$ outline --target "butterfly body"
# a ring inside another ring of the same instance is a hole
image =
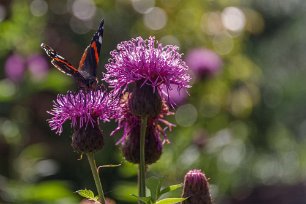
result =
[[[58,70],[74,78],[77,83],[81,89],[88,90],[92,90],[96,88],[98,83],[97,74],[97,68],[99,60],[99,57],[103,39],[104,24],[104,20],[102,20],[99,27],[98,31],[94,35],[89,45],[85,50],[80,61],[78,69],[76,68],[63,57],[56,52],[56,51],[46,44],[42,43],[41,46],[45,51],[48,56],[52,59],[51,62]]]

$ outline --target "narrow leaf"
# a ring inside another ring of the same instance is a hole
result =
[[[160,179],[156,177],[151,177],[147,179],[146,180],[146,185],[147,187],[150,191],[151,197],[153,202],[155,202],[159,197],[159,193],[161,186],[161,179]]]
[[[79,190],[75,192],[77,193],[81,196],[83,197],[91,200],[95,200],[96,202],[97,198],[98,197],[95,197],[93,192],[90,190],[85,189],[83,190]]]
[[[167,199],[160,200],[155,203],[156,204],[173,204],[181,202],[187,199],[188,198],[165,198]]]
[[[151,197],[140,197],[134,194],[131,194],[131,196],[135,197],[139,200],[145,202],[147,204],[151,204]]]
[[[164,193],[170,192],[182,187],[184,185],[182,184],[175,184],[177,185],[172,185],[165,188],[161,191],[160,190],[159,195],[166,194]]]

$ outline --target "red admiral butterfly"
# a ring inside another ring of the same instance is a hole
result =
[[[99,60],[99,56],[103,39],[104,24],[104,20],[102,20],[99,27],[97,32],[94,35],[89,46],[85,50],[80,61],[78,69],[74,67],[74,66],[61,56],[53,49],[42,42],[41,46],[45,51],[48,56],[52,59],[51,62],[58,70],[68,75],[73,77],[78,83],[81,88],[86,90],[95,89],[98,82],[96,72],[97,67]]]

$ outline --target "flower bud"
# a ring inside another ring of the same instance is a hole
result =
[[[153,125],[148,125],[146,132],[145,143],[145,163],[147,164],[151,164],[156,162],[160,157],[162,153],[162,149],[163,145],[155,126]],[[130,133],[122,144],[121,148],[124,156],[127,161],[137,164],[139,164],[140,158],[140,125],[137,125]]]
[[[75,131],[72,136],[72,142],[71,144],[74,150],[78,152],[84,153],[93,152],[102,149],[104,142],[102,133],[97,122],[95,122],[94,125],[89,124],[80,128],[75,129]]]
[[[81,204],[102,204],[100,202],[92,200],[87,199],[83,199],[80,203]],[[113,200],[109,198],[106,198],[105,200],[105,204],[115,204],[117,203]]]
[[[204,173],[203,173],[199,170],[193,169],[195,170],[191,170],[185,175],[184,182],[184,187],[182,197],[187,198],[189,198],[182,202],[182,204],[212,204],[211,198],[209,190],[208,183],[207,179]]]
[[[162,100],[158,90],[153,90],[153,88],[151,85],[143,84],[143,86],[141,81],[138,81],[135,86],[133,91],[129,98],[128,105],[129,103],[129,108],[132,113],[137,116],[145,116],[154,117],[160,114],[160,113],[162,106]]]

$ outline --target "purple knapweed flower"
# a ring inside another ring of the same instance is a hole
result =
[[[206,177],[204,173],[203,174],[201,170],[193,169],[195,170],[190,170],[185,176],[184,180],[184,184],[182,197],[187,198],[189,198],[182,202],[182,204],[212,204],[211,196],[209,190],[209,185]]]
[[[64,95],[59,94],[56,99],[53,103],[53,109],[47,113],[52,115],[53,117],[48,120],[50,126],[57,134],[61,134],[63,130],[62,126],[67,120],[71,120],[71,126],[74,128],[81,128],[89,126],[94,126],[97,121],[109,121],[115,114],[113,110],[116,105],[116,102],[112,100],[110,96],[106,93],[100,90],[86,92],[82,90],[76,93],[70,92]]]
[[[201,48],[195,48],[188,52],[186,58],[186,63],[194,73],[197,77],[198,76],[202,77],[211,76],[219,72],[220,68],[221,68],[223,63],[219,55],[212,51],[212,50]]]
[[[138,129],[140,130],[140,118],[131,113],[128,106],[128,95],[130,94],[126,93],[122,98],[120,104],[117,108],[116,115],[116,120],[118,123],[118,127],[111,133],[111,137],[112,136],[120,130],[122,129],[123,130],[123,134],[121,138],[117,143],[118,144],[122,144],[133,131],[133,130]],[[155,117],[151,118],[148,119],[148,126],[153,126],[156,128],[158,137],[163,137],[164,139],[163,143],[169,143],[169,141],[167,137],[166,132],[168,129],[172,132],[172,129],[175,125],[165,120],[164,117],[169,115],[173,115],[174,113],[170,111],[165,101],[163,101],[162,106],[162,108],[160,114]],[[162,128],[162,123],[166,127]]]
[[[186,88],[178,89],[177,85],[171,85],[169,90],[168,91],[170,101],[171,99],[170,104],[182,105],[180,104],[183,104],[186,100],[186,99],[188,96]],[[165,91],[167,91],[166,89]]]
[[[177,85],[178,89],[189,88],[190,77],[188,73],[188,68],[186,64],[182,59],[182,54],[178,53],[178,47],[176,46],[168,45],[164,46],[156,41],[154,37],[151,37],[145,41],[141,36],[119,44],[116,49],[111,52],[111,58],[106,66],[107,73],[105,75],[104,80],[109,83],[110,86],[114,88],[115,92],[121,93],[126,91],[129,84],[136,84],[142,86],[147,85],[151,87],[154,93],[156,89],[162,94],[162,86],[166,87],[166,91],[163,95],[167,97],[171,84]]]
[[[118,109],[118,114],[116,119],[118,123],[118,127],[110,134],[113,135],[117,132],[122,129],[123,131],[123,135],[117,143],[121,145],[121,148],[123,155],[127,161],[134,163],[139,163],[140,153],[139,149],[140,147],[140,118],[131,113],[128,106],[128,92],[122,97],[120,105]],[[160,113],[157,117],[148,118],[147,124],[145,144],[145,158],[146,164],[151,164],[157,161],[160,157],[162,153],[163,145],[165,142],[169,142],[166,134],[167,128],[171,131],[174,125],[165,120],[163,116],[174,114],[168,110],[165,100],[162,104],[162,108]]]
[[[29,70],[31,73],[34,79],[38,80],[42,80],[47,74],[49,69],[49,66],[46,60],[43,56],[39,55],[31,55],[27,60]]]
[[[22,56],[21,56],[17,54],[12,54],[14,55],[9,56],[6,61],[4,66],[6,77],[15,82],[19,82],[23,78],[25,70],[25,61]]]

